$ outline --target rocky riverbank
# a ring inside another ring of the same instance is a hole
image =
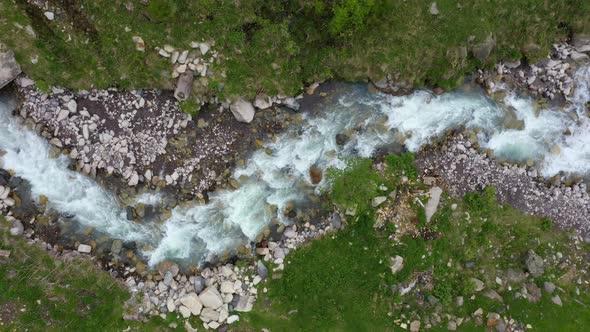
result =
[[[549,217],[555,224],[564,229],[575,230],[585,242],[590,242],[590,197],[587,191],[587,185],[580,180],[575,182],[566,183],[562,182],[562,177],[556,177],[550,182],[539,175],[535,167],[496,162],[491,155],[478,149],[476,136],[469,133],[463,133],[452,136],[442,143],[425,149],[418,154],[417,163],[418,168],[426,175],[439,178],[445,185],[446,191],[455,196],[460,197],[469,192],[481,190],[489,186],[493,186],[500,201],[528,214]]]

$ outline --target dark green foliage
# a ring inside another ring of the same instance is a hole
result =
[[[469,211],[473,213],[478,216],[487,217],[491,215],[494,211],[494,209],[497,205],[495,190],[493,187],[486,187],[483,192],[477,192],[467,193],[464,197],[464,201]]]
[[[414,154],[410,152],[406,152],[399,155],[390,155],[386,157],[386,162],[389,167],[389,171],[396,177],[401,177],[402,175],[406,175],[410,181],[415,181],[418,177],[418,173],[417,169],[413,165],[415,158]]]
[[[380,194],[379,187],[381,180],[379,176],[372,167],[372,160],[368,159],[350,160],[348,166],[345,170],[333,169],[329,169],[327,173],[328,177],[333,181],[332,191],[330,197],[333,202],[346,208],[356,208],[357,213],[368,213],[371,209],[370,200]]]

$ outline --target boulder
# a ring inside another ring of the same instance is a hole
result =
[[[403,268],[403,257],[396,255],[395,257],[391,257],[390,260],[391,265],[390,266],[391,271],[394,275],[398,272]]]
[[[159,264],[157,269],[158,269],[159,274],[163,277],[165,276],[167,272],[171,273],[172,277],[175,277],[179,272],[179,266],[175,263],[171,261],[164,261]]]
[[[195,291],[198,295],[199,294],[205,289],[206,285],[206,279],[201,276],[196,276],[194,280],[194,285]]]
[[[316,166],[312,166],[309,170],[309,174],[311,179],[312,184],[316,185],[320,183],[322,181],[323,177],[322,169]]]
[[[201,313],[200,316],[200,317],[203,322],[209,322],[213,321],[216,322],[219,318],[219,312],[216,311],[210,308],[204,308]]]
[[[253,119],[255,114],[255,110],[253,105],[249,102],[240,99],[237,101],[231,104],[230,109],[237,121],[246,123],[250,123]]]
[[[266,279],[268,275],[268,270],[267,268],[261,260],[258,260],[257,265],[257,270],[258,274],[262,279]]]
[[[188,308],[193,315],[198,315],[200,314],[203,307],[203,306],[197,294],[193,292],[190,293],[180,298],[180,303],[181,303]]]
[[[0,89],[1,89],[16,78],[21,72],[21,68],[16,61],[12,52],[6,53],[0,53]]]
[[[247,296],[240,296],[236,305],[235,310],[239,312],[250,312],[252,309],[255,301],[255,297],[245,295]]]
[[[440,187],[434,187],[429,190],[430,198],[425,207],[426,219],[429,223],[432,217],[436,212],[439,204],[441,195],[443,191]]]
[[[217,309],[223,305],[223,299],[220,294],[218,290],[213,286],[209,286],[199,294],[199,298],[204,307],[212,309]]]
[[[544,272],[544,263],[543,258],[542,258],[536,254],[533,250],[529,250],[526,255],[525,258],[524,262],[527,268],[527,269],[532,276],[537,277],[543,274]]]
[[[174,96],[177,100],[181,102],[185,101],[189,98],[193,83],[194,77],[193,71],[188,70],[190,71],[186,71],[179,76],[174,94]]]
[[[272,106],[272,102],[271,98],[264,94],[258,94],[256,97],[254,104],[255,107],[262,110],[269,108]]]
[[[227,324],[231,324],[235,322],[239,321],[239,316],[237,315],[232,315],[227,318]]]

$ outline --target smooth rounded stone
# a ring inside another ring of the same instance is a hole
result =
[[[241,99],[230,105],[230,110],[234,116],[237,121],[245,123],[250,123],[254,119],[255,111],[254,107],[251,103]]]
[[[270,108],[272,105],[272,101],[270,97],[264,94],[258,94],[255,99],[254,106],[257,108],[262,110]]]
[[[170,272],[174,278],[179,272],[179,266],[175,263],[171,261],[164,261],[159,264],[158,265],[158,269],[157,267],[159,274],[163,277],[165,277],[166,273],[166,272]]]
[[[10,228],[10,232],[12,236],[17,236],[22,235],[24,231],[24,227],[22,223],[18,220],[15,219],[12,223],[12,227]]]
[[[223,299],[220,294],[218,290],[213,286],[209,286],[199,294],[199,298],[204,307],[213,309],[217,309],[223,305]]]
[[[203,305],[200,300],[197,294],[192,292],[190,293],[185,295],[181,298],[180,299],[180,303],[181,303],[188,308],[193,315],[198,315],[200,314],[203,307]]]
[[[239,316],[237,315],[232,315],[227,318],[227,324],[232,324],[238,321],[239,321]]]
[[[472,278],[470,279],[473,284],[475,288],[475,291],[480,291],[484,289],[485,287],[485,286],[484,282],[476,278]]]

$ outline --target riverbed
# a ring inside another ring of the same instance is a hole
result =
[[[344,168],[349,158],[369,158],[378,154],[408,150],[414,152],[444,136],[452,129],[463,128],[477,132],[479,147],[492,151],[497,160],[534,165],[542,176],[548,178],[560,173],[584,178],[590,174],[590,127],[587,104],[590,100],[590,67],[579,68],[575,75],[576,89],[565,107],[558,109],[545,109],[531,98],[497,87],[493,98],[477,86],[467,85],[455,91],[438,96],[424,89],[402,97],[370,93],[364,85],[340,83],[318,102],[302,104],[309,109],[300,110],[300,121],[293,122],[284,132],[269,140],[251,154],[244,164],[233,169],[231,176],[237,184],[235,189],[220,189],[210,192],[208,203],[188,202],[175,207],[165,222],[135,222],[126,217],[125,206],[116,195],[98,184],[95,180],[70,169],[68,156],[55,156],[45,139],[23,125],[21,119],[12,114],[14,103],[0,99],[0,149],[6,153],[0,158],[3,168],[11,170],[30,183],[33,197],[46,196],[49,206],[61,214],[60,223],[66,223],[73,233],[84,234],[91,228],[95,238],[106,237],[136,244],[138,252],[151,266],[168,259],[187,264],[200,264],[252,243],[266,227],[301,221],[302,217],[313,219],[305,210],[317,203],[322,193],[329,189],[329,180],[323,175],[320,181],[309,173],[312,167],[324,174],[328,168]],[[157,206],[162,198],[159,193],[146,192],[138,200],[145,204]]]

